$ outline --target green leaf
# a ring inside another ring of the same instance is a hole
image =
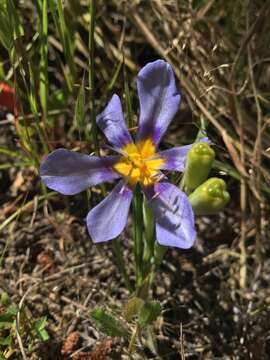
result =
[[[11,304],[7,309],[7,313],[13,316],[16,316],[18,311],[18,309],[16,305],[15,304]]]
[[[45,316],[44,316],[40,318],[36,321],[34,326],[37,331],[40,331],[44,329],[46,325],[47,321],[47,317]]]
[[[47,0],[44,0],[39,4],[42,10],[42,14],[40,20],[40,31],[41,35],[40,40],[40,60],[39,64],[40,78],[39,84],[40,92],[40,100],[43,111],[45,121],[47,120],[48,92],[48,13],[48,7]]]
[[[15,315],[11,313],[6,312],[0,315],[0,328],[3,327],[7,327],[5,326],[10,327],[13,323],[13,322]]]
[[[6,306],[10,305],[10,299],[7,293],[5,292],[4,291],[1,295],[0,304],[5,307],[8,307]]]
[[[100,330],[106,334],[113,337],[118,337],[127,338],[129,334],[127,330],[123,324],[118,320],[114,317],[106,312],[103,308],[98,307],[92,311],[90,315]]]
[[[6,8],[3,6],[1,6],[0,9],[0,41],[3,46],[9,51],[11,50],[13,43],[13,36],[12,27],[10,23],[9,22],[9,17]]]
[[[17,158],[22,160],[26,162],[28,161],[28,158],[23,154],[18,151],[11,150],[7,148],[1,147],[0,148],[0,154],[4,154],[10,157],[15,159]]]
[[[12,337],[10,333],[9,335],[3,338],[0,337],[0,345],[7,346],[11,346],[12,342]]]
[[[6,360],[6,358],[2,352],[0,352],[0,360]]]
[[[10,318],[6,316],[1,315],[0,320],[0,329],[9,329],[13,327],[14,323],[13,319]]]
[[[47,323],[47,318],[48,317],[44,316],[40,318],[35,322],[34,327],[39,336],[42,341],[47,341],[50,337],[45,327]]]
[[[46,329],[43,329],[39,331],[39,335],[42,341],[44,341],[44,342],[49,340],[50,338],[50,337]]]
[[[125,105],[127,116],[128,127],[132,127],[133,125],[133,114],[131,102],[131,98],[129,86],[126,75],[125,71],[125,67],[124,69],[124,73],[125,77],[124,88],[125,101]]]
[[[64,14],[64,10],[63,5],[61,0],[50,0],[49,2],[50,8],[54,23],[56,28],[62,45],[64,50],[64,54],[67,62],[71,71],[71,77],[73,78],[73,74],[75,73],[74,58],[74,37],[66,23]],[[71,83],[74,83],[72,78]]]
[[[153,330],[153,327],[148,326],[146,329],[146,339],[145,339],[147,347],[151,350],[152,353],[157,355],[158,353],[158,349],[157,340]]]
[[[6,1],[7,11],[8,15],[10,19],[10,23],[12,27],[13,33],[13,39],[15,40],[23,36],[24,35],[24,31],[21,17],[19,13],[17,4],[15,4],[14,0],[8,0]]]
[[[141,298],[137,297],[132,297],[127,303],[124,308],[123,315],[123,316],[127,321],[131,321],[133,317],[137,315],[141,309],[144,303],[144,302]]]
[[[67,105],[68,94],[67,93],[65,90],[66,89],[57,89],[51,93],[49,98],[48,101],[48,107],[51,109],[65,109]]]
[[[107,90],[110,91],[114,88],[116,82],[119,76],[120,71],[123,63],[123,60],[120,60],[117,65],[115,71],[113,71],[113,76],[112,74],[111,79],[109,85],[107,86]]]
[[[12,304],[10,305],[8,305],[4,312],[0,315],[0,329],[8,329],[13,328],[15,320],[16,315],[17,313],[17,309],[16,305]],[[3,297],[3,294],[2,295]],[[2,299],[1,300],[2,302]]]
[[[142,328],[153,323],[157,318],[160,314],[162,310],[160,303],[157,301],[153,300],[146,303],[144,305],[141,309],[139,314],[138,321],[139,324]]]

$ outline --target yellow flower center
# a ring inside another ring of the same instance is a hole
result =
[[[159,169],[165,161],[155,152],[155,147],[151,139],[147,139],[136,144],[132,143],[127,145],[121,149],[123,154],[119,161],[113,166],[114,170],[124,177],[130,185],[134,186],[137,182],[141,182],[145,186],[153,184],[157,179],[159,173]]]

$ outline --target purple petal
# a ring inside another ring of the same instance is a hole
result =
[[[191,148],[193,144],[192,144],[180,147],[175,147],[158,153],[161,158],[165,160],[161,168],[163,170],[177,171],[182,172],[184,169],[185,165],[185,161],[187,153]]]
[[[119,159],[115,156],[107,157],[99,157],[82,154],[64,149],[57,149],[48,155],[46,159],[42,163],[40,169],[40,175],[43,182],[51,189],[66,195],[72,195],[80,192],[91,186],[104,182],[113,180],[119,178],[118,174],[112,170],[111,166]]]
[[[200,138],[195,141],[198,142],[205,142],[209,144],[210,146],[212,144],[211,139],[210,141],[208,137],[202,137],[204,138]]]
[[[149,204],[154,214],[156,225],[156,235],[158,243],[165,246],[171,246],[185,249],[189,248],[195,243],[196,233],[194,222],[194,216],[192,208],[185,193],[175,186],[165,181],[164,182],[156,183],[154,188],[145,190],[149,201]]]
[[[138,141],[147,138],[151,138],[156,145],[157,145],[176,113],[179,107],[181,97],[177,91],[173,70],[169,64],[162,60],[158,60],[148,64],[139,72],[137,82],[138,93],[140,102],[140,114],[138,134]]]
[[[120,100],[118,96],[114,94],[111,99],[104,111],[99,115],[97,117],[97,123],[100,128],[104,133],[107,138],[111,144],[117,148],[121,148],[126,145],[133,141],[129,133],[125,123]]]
[[[87,217],[87,225],[89,233],[92,239],[95,243],[111,240],[118,236],[123,230],[126,224],[131,201],[132,199],[132,191],[125,185],[123,181],[120,181],[117,185],[107,197],[100,203],[90,211]]]
[[[184,171],[185,165],[186,156],[188,152],[191,148],[193,144],[183,146],[179,147],[175,147],[167,150],[161,151],[158,153],[161,158],[165,160],[164,163],[161,168],[162,170],[177,171],[181,172]],[[197,141],[210,143],[209,139],[206,137],[199,140]]]

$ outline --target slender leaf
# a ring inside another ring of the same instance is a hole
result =
[[[106,312],[103,308],[98,307],[91,312],[91,316],[94,321],[101,331],[110,336],[127,338],[128,336],[128,332],[124,325],[118,320],[114,317]]]
[[[142,328],[153,323],[157,318],[160,314],[162,309],[160,303],[157,301],[153,301],[146,302],[142,308],[139,314],[138,322],[139,324]]]

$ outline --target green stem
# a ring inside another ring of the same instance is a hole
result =
[[[145,301],[147,301],[147,300],[149,296],[149,292],[151,288],[155,278],[155,276],[162,261],[167,251],[167,247],[163,246],[160,245],[156,243],[155,246],[155,250],[154,248],[155,254],[154,261],[152,261],[153,257],[147,264],[147,270],[144,274],[143,280],[140,285],[137,289],[137,296]]]
[[[143,222],[143,218],[142,199],[142,195],[139,187],[137,186],[134,191],[133,208],[134,233],[134,252],[135,256],[136,276],[136,283],[138,287],[142,284],[143,278]]]
[[[145,242],[143,256],[143,267],[144,275],[143,273],[144,279],[148,275],[151,268],[152,261],[154,256],[154,247],[155,241],[154,237],[155,231],[155,224],[153,214],[147,203],[147,201],[145,197],[144,196],[143,203],[143,214],[144,224],[145,232],[144,230]]]

